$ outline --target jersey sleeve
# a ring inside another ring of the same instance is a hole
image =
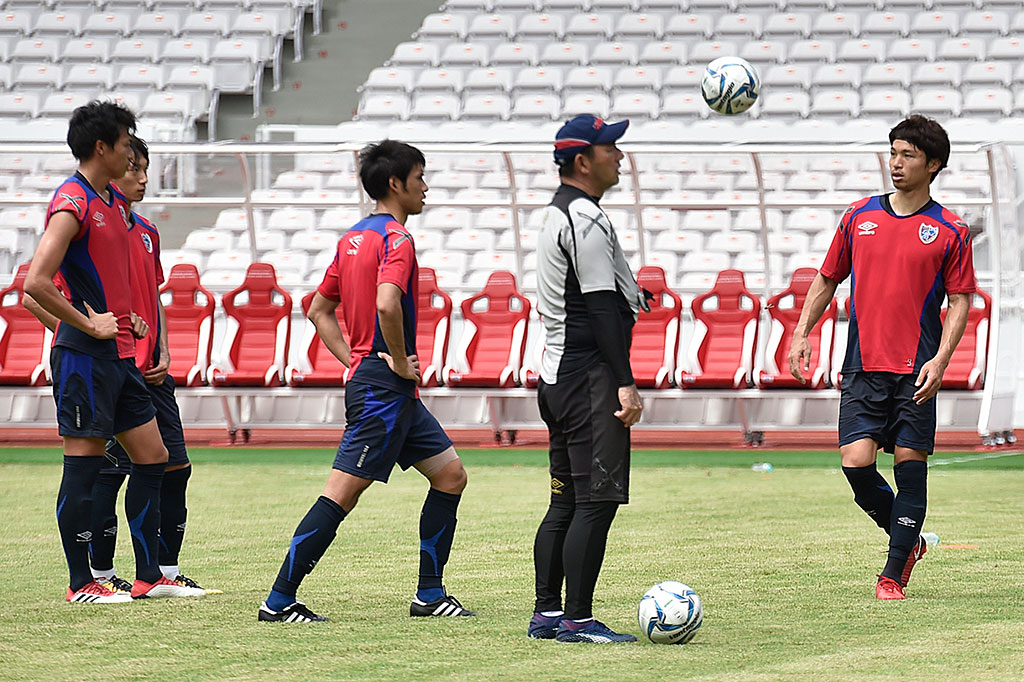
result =
[[[385,240],[382,244],[382,251],[377,280],[377,284],[390,283],[400,288],[403,293],[408,293],[412,272],[415,266],[415,252],[414,245],[410,236],[403,232],[389,230]]]
[[[341,298],[340,293],[340,279],[338,250],[336,249],[335,256],[333,260],[326,270],[322,281],[317,290],[320,294],[331,301],[340,302]]]
[[[588,202],[580,201],[570,205],[569,210],[572,222],[572,233],[569,237],[570,243],[566,245],[579,281],[581,293],[585,294],[600,291],[617,291],[613,244],[615,237],[609,220],[603,212]]]
[[[79,224],[79,230],[75,237],[76,239],[82,235],[87,228],[86,218],[88,211],[89,200],[84,189],[76,182],[65,182],[55,193],[48,207],[46,223],[48,227],[51,217],[59,212],[65,211],[73,214]]]
[[[950,240],[949,249],[943,267],[943,278],[947,294],[975,293],[976,289],[976,282],[973,261],[973,243],[971,238],[969,226],[962,220],[957,220],[953,223],[956,227]]]
[[[824,276],[837,282],[841,282],[849,276],[852,266],[852,260],[850,232],[855,205],[851,205],[841,219],[831,244],[819,271]]]

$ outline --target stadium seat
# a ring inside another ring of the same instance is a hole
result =
[[[688,42],[712,37],[713,31],[713,21],[711,15],[701,14],[685,14],[679,13],[671,16],[666,24],[663,35],[664,40],[672,42]]]
[[[182,17],[177,12],[154,11],[141,14],[135,21],[132,34],[139,37],[150,36],[176,37],[180,34]]]
[[[762,36],[767,39],[781,39],[794,40],[803,39],[810,35],[811,29],[811,15],[800,13],[772,13],[767,16],[762,32]]]
[[[648,265],[640,269],[637,275],[637,284],[653,297],[649,300],[650,311],[641,311],[633,328],[630,352],[630,363],[635,382],[638,387],[659,389],[668,387],[672,383],[679,346],[679,327],[682,301],[678,294],[669,288],[665,278],[665,270],[661,267]]]
[[[510,271],[493,272],[482,291],[462,302],[461,307],[464,325],[453,364],[444,369],[444,383],[449,386],[512,387],[516,384],[526,348],[526,339],[531,303],[517,289],[515,277]],[[479,304],[486,304],[484,310],[473,310]]]
[[[447,42],[448,41],[461,41],[466,37],[467,21],[465,15],[446,13],[442,14],[430,14],[425,17],[419,29],[412,36],[418,40]]]
[[[288,356],[292,303],[291,295],[277,284],[275,269],[270,263],[257,263],[250,265],[242,285],[224,295],[222,303],[228,325],[222,352],[222,365],[211,365],[208,375],[210,384],[216,386],[279,386],[283,384],[285,365]]]
[[[696,327],[687,353],[689,370],[680,368],[676,373],[676,384],[683,388],[746,388],[751,385],[758,320],[761,306],[760,299],[749,292],[745,285],[743,272],[729,269],[720,272],[711,290],[694,298],[691,306]],[[713,300],[718,306],[705,308]]]
[[[1009,87],[1013,81],[1012,66],[1006,62],[985,61],[967,64],[964,69],[962,83],[966,86]]]
[[[673,66],[685,64],[687,60],[687,54],[685,45],[677,42],[648,42],[641,48],[639,63],[651,66],[661,65],[666,66]]]
[[[830,380],[830,365],[835,338],[835,331],[838,307],[834,297],[807,337],[811,347],[810,372],[806,384],[802,384],[793,377],[789,370],[788,351],[810,286],[817,274],[817,270],[813,268],[800,268],[794,272],[788,288],[768,299],[766,307],[770,320],[764,358],[764,368],[757,373],[756,381],[758,388],[824,388]]]
[[[508,42],[512,41],[516,31],[516,20],[513,14],[498,14],[480,13],[472,17],[466,36],[467,40],[475,42],[483,41],[488,42],[493,42],[497,41]]]
[[[825,12],[817,15],[814,20],[812,34],[819,37],[840,38],[850,38],[860,34],[860,24],[859,17],[855,14],[849,14],[845,12]]]
[[[52,335],[22,304],[24,293],[24,283],[30,264],[24,263],[18,267],[13,282],[6,288],[0,291],[0,384],[7,385],[36,386],[45,385],[47,381],[45,369]]]
[[[992,297],[979,287],[971,298],[971,306],[968,313],[967,327],[959,343],[953,353],[942,379],[942,388],[980,390],[984,385],[989,339],[989,328],[991,315]],[[944,325],[948,308],[941,310],[941,319]]]
[[[434,387],[440,385],[447,357],[450,338],[452,307],[451,297],[438,286],[435,270],[428,267],[419,267],[416,347],[421,369],[421,385],[425,387]]]
[[[347,380],[349,368],[344,366],[323,343],[312,322],[306,319],[298,356],[300,364],[296,365],[289,364],[284,371],[289,386],[333,386],[337,387],[344,386]],[[308,313],[312,300],[317,292],[313,289],[300,299],[304,318],[308,318]],[[341,305],[334,310],[343,335],[348,340],[349,336],[345,322]]]
[[[564,18],[559,15],[545,13],[524,15],[520,18],[515,39],[536,42],[556,42],[561,40],[564,34]]]
[[[1010,23],[1006,13],[1001,11],[978,10],[965,13],[961,22],[959,35],[967,37],[980,38],[993,38],[1007,34],[1010,29]]]
[[[908,35],[910,28],[910,20],[907,14],[900,12],[878,12],[868,14],[863,21],[860,36],[866,38],[880,38],[889,40],[900,39]]]
[[[618,40],[626,40],[631,42],[646,43],[659,39],[663,33],[664,27],[663,17],[659,14],[631,13],[625,13],[620,15],[614,30],[614,38]]]
[[[201,285],[197,266],[187,263],[174,264],[160,291],[164,304],[168,343],[171,360],[169,372],[178,386],[199,386],[205,382],[211,359],[214,325],[215,299],[212,293]]]

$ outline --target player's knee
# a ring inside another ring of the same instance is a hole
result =
[[[443,492],[453,494],[461,494],[467,485],[468,477],[467,473],[460,460],[456,459],[448,464],[446,467],[430,478],[431,486]]]

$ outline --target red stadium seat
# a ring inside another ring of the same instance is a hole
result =
[[[456,365],[445,367],[444,382],[449,386],[510,387],[515,385],[524,356],[531,304],[517,289],[514,275],[507,271],[498,271],[491,274],[483,290],[462,302],[461,307],[465,325],[456,354]],[[475,305],[486,303],[486,310],[474,310]]]
[[[205,382],[212,352],[215,296],[201,285],[197,268],[191,264],[177,264],[171,270],[167,279],[159,293],[170,296],[164,305],[169,349],[171,360],[169,372],[178,386],[199,386]]]
[[[758,373],[756,382],[759,388],[807,388],[820,389],[826,387],[829,380],[831,357],[834,344],[838,306],[834,297],[807,338],[811,346],[810,373],[806,384],[802,384],[793,377],[789,369],[788,352],[808,291],[817,274],[816,268],[799,268],[793,274],[788,288],[768,299],[766,308],[771,319],[765,351],[765,367]]]
[[[416,347],[422,371],[421,385],[425,387],[435,387],[441,383],[449,346],[452,310],[452,301],[450,296],[438,286],[435,271],[428,267],[420,267],[419,272],[417,314],[417,330]]]
[[[210,383],[215,386],[281,386],[284,382],[285,364],[288,356],[292,303],[290,295],[277,284],[274,268],[271,264],[258,262],[249,265],[243,285],[224,295],[222,302],[228,325],[222,358],[225,366],[211,366],[209,373]]]
[[[26,263],[19,266],[12,284],[0,292],[0,385],[38,386],[46,384],[45,361],[50,349],[51,333],[21,304],[24,293],[24,282],[30,265]]]
[[[294,386],[344,386],[348,377],[348,369],[331,352],[322,341],[313,324],[307,319],[300,354],[302,365],[289,365],[285,372],[288,384]],[[317,290],[305,294],[301,301],[303,315],[308,317],[308,311]],[[335,311],[342,333],[348,341],[349,335],[343,317],[343,312],[340,303]]]
[[[641,311],[633,330],[630,357],[631,368],[637,387],[666,388],[672,383],[679,343],[679,324],[682,302],[680,296],[668,288],[664,270],[657,266],[645,266],[640,269],[637,278],[639,286],[652,294],[653,298],[650,302],[650,312]]]
[[[690,371],[678,370],[676,374],[677,384],[683,388],[748,388],[751,383],[758,320],[761,306],[760,300],[746,289],[743,273],[738,270],[728,269],[719,272],[716,282],[711,290],[694,298],[692,308],[695,321],[695,329],[688,353]],[[705,306],[717,302],[715,307]]]
[[[942,381],[942,388],[978,390],[983,387],[986,367],[992,300],[990,295],[978,288],[975,296],[971,296],[971,306],[969,310],[966,329],[950,360]],[[947,308],[941,311],[941,322],[945,323]]]

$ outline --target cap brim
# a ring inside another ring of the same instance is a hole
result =
[[[607,124],[603,126],[596,137],[591,144],[608,144],[613,143],[622,137],[629,125],[629,119],[612,124]]]

